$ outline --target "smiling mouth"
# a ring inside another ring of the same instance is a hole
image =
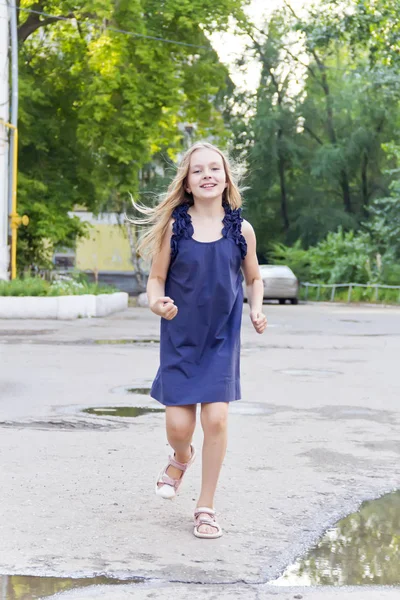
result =
[[[216,186],[216,184],[204,184],[200,186],[202,189],[210,189]]]

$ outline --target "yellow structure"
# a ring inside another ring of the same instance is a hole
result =
[[[75,265],[77,269],[82,270],[115,271],[125,271],[129,272],[134,270],[130,258],[131,253],[127,237],[125,231],[120,227],[116,225],[106,225],[102,224],[94,226],[90,233],[90,237],[82,239],[77,243]]]
[[[12,209],[9,216],[11,231],[11,279],[15,279],[17,275],[17,232],[18,228],[21,224],[25,226],[29,225],[29,217],[25,215],[20,217],[17,212],[17,177],[18,155],[18,128],[11,124],[0,119],[0,123],[5,127],[11,130],[14,137],[12,164]]]
[[[75,266],[78,270],[95,272],[99,273],[104,272],[122,272],[127,273],[134,272],[134,268],[131,261],[131,251],[125,227],[119,224],[116,213],[107,213],[97,216],[85,211],[76,211],[70,214],[76,216],[83,221],[88,223],[88,237],[79,239],[74,253],[57,253],[55,257],[57,263],[57,258],[71,256],[71,266]]]

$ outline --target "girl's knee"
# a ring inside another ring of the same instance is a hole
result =
[[[173,439],[177,442],[181,442],[190,441],[192,437],[194,428],[192,424],[176,422],[169,422],[167,425],[167,434],[169,439]]]
[[[227,427],[228,416],[228,412],[224,406],[219,409],[204,411],[203,409],[202,418],[202,423],[203,429],[205,433],[213,435],[217,435],[222,433],[226,431]]]

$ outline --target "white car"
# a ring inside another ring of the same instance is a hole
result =
[[[288,266],[280,265],[260,265],[260,271],[264,286],[264,299],[278,300],[280,304],[284,304],[288,299],[293,304],[298,304],[298,294],[299,284],[298,280],[292,271]],[[247,291],[245,281],[243,282],[244,300],[247,301]]]

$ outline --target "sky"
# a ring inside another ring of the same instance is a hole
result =
[[[212,34],[211,39],[212,43],[219,56],[221,61],[229,67],[231,78],[238,87],[244,90],[254,91],[257,89],[260,73],[260,65],[255,61],[248,63],[245,75],[234,66],[235,61],[242,56],[245,46],[250,40],[242,36],[236,36],[231,33],[222,33],[220,34]],[[256,24],[260,24],[273,11],[283,6],[283,0],[253,0],[246,12]],[[290,3],[297,13],[301,12],[302,7],[306,6],[311,3],[311,0],[290,0]]]

